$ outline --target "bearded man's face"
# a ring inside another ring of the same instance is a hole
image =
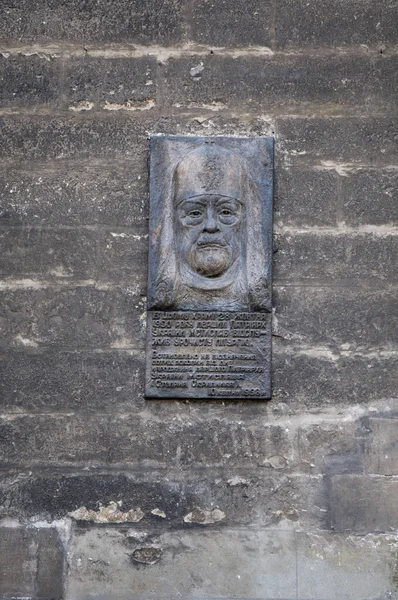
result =
[[[178,251],[182,259],[186,261],[191,270],[202,276],[213,278],[221,276],[232,266],[240,254],[241,250],[241,229],[243,217],[243,207],[240,201],[225,196],[211,195],[202,195],[183,200],[176,208],[176,223]]]

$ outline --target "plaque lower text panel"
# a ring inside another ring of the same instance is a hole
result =
[[[270,377],[271,343],[271,315],[265,312],[171,311],[148,311],[148,318],[146,396],[150,398],[268,399],[271,395]]]

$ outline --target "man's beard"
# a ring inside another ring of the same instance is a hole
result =
[[[187,253],[187,262],[192,269],[199,274],[206,277],[217,277],[224,273],[231,265],[231,254],[230,249],[227,245],[210,244],[195,245],[192,251]]]

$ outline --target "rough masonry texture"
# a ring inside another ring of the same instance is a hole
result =
[[[47,600],[231,599],[240,600],[397,600],[398,596],[398,268],[398,133],[396,79],[398,64],[398,7],[395,0],[100,0],[40,0],[36,2],[3,0],[0,24],[0,121],[1,344],[0,599]],[[154,136],[275,138],[275,167],[273,273],[272,397],[271,401],[145,399],[149,182],[149,139]]]

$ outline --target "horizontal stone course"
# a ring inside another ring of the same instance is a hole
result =
[[[278,128],[278,143],[277,163],[287,161],[294,164],[326,164],[339,166],[338,162],[361,165],[397,165],[398,159],[396,140],[398,133],[398,126],[395,117],[353,118],[314,118],[279,119],[277,122]]]
[[[341,161],[359,166],[368,165],[388,166],[397,164],[398,158],[396,147],[397,124],[395,117],[312,117],[276,117],[238,116],[225,113],[216,116],[212,111],[203,115],[186,115],[167,117],[149,116],[147,111],[130,113],[126,111],[103,111],[100,116],[96,113],[54,117],[9,115],[0,118],[3,140],[0,154],[1,158],[23,161],[50,159],[80,159],[107,158],[110,164],[120,160],[136,160],[140,157],[147,157],[149,150],[148,136],[154,134],[237,135],[241,136],[264,135],[276,135],[276,171],[287,165],[338,165]]]
[[[277,107],[278,111],[288,113],[312,105],[330,106],[333,112],[341,114],[345,106],[361,106],[362,112],[373,111],[375,106],[381,109],[395,106],[395,95],[392,80],[397,67],[397,60],[395,56],[389,57],[371,58],[365,54],[360,57],[335,56],[319,57],[286,56],[258,57],[224,57],[216,54],[206,57],[199,55],[188,58],[169,59],[165,69],[166,95],[169,103],[186,108],[192,108],[204,106],[223,108],[237,108],[241,111],[250,110],[269,110]],[[196,75],[191,72],[196,68],[200,69]]]
[[[0,173],[1,208],[0,213],[0,224],[7,226],[21,225],[31,227],[35,225],[88,226],[99,224],[116,227],[124,227],[141,226],[146,220],[148,207],[148,175],[146,171],[146,154],[137,152],[137,156],[123,161],[112,161],[108,159],[81,161],[45,161],[32,164],[30,170],[24,162],[20,167],[10,167]]]
[[[143,387],[144,381],[143,356],[137,357],[134,352],[113,350],[93,353],[80,351],[66,352],[57,352],[50,350],[45,352],[34,350],[29,352],[23,351],[7,352],[0,358],[0,395],[2,409],[10,413],[30,411],[80,411],[86,413],[94,411],[131,411],[143,407]]]
[[[397,7],[393,0],[380,0],[376,2],[369,0],[364,0],[360,2],[341,0],[300,0],[293,2],[289,0],[278,0],[276,12],[276,47],[281,48],[300,48],[311,47],[316,48],[332,46],[354,46],[363,45],[382,49],[386,46],[397,44],[398,40],[398,35],[394,24],[398,16]]]
[[[68,295],[57,293],[51,305],[47,300],[43,318],[30,317],[32,324],[23,321],[23,315],[16,310],[13,323],[3,333],[10,347],[4,348],[1,358],[1,402],[3,409],[13,413],[23,411],[129,411],[145,407],[157,418],[177,417],[185,405],[178,401],[152,400],[146,403],[143,398],[145,365],[144,351],[144,333],[140,331],[138,319],[133,315],[116,318],[116,322],[109,317],[102,303],[116,296],[110,293],[81,291],[76,293],[77,308],[69,299],[71,318],[66,328],[67,308],[58,311],[58,317],[46,317],[58,303],[67,302]],[[222,403],[197,402],[186,407],[194,419],[201,415],[223,417],[227,404],[229,414],[235,419],[260,417],[269,414],[296,414],[306,410],[365,403],[395,397],[398,357],[392,353],[338,353],[335,348],[307,348],[274,337],[273,370],[273,400],[269,402],[233,401]],[[87,306],[85,319],[78,314],[80,302]],[[129,345],[140,349],[140,353],[122,348]],[[94,353],[89,350],[103,345],[104,351]],[[17,302],[12,299],[12,305],[22,311]],[[114,306],[119,308],[120,304],[115,300]],[[71,351],[60,351],[67,346]],[[124,302],[130,303],[128,294]]]
[[[143,44],[153,43],[170,44],[180,41],[182,34],[181,0],[165,0],[160,4],[155,0],[123,0],[115,4],[106,0],[82,3],[78,0],[71,0],[67,5],[61,0],[40,0],[36,3],[34,14],[30,13],[31,4],[29,0],[23,0],[17,3],[7,0],[3,5],[3,16],[0,32],[0,37],[4,43],[21,42],[30,43],[65,41],[85,44],[99,42],[127,42]]]
[[[288,340],[312,346],[324,346],[339,352],[369,349],[386,349],[397,350],[398,324],[395,319],[396,309],[396,291],[364,290],[347,288],[325,287],[275,286],[273,299],[275,307],[275,332]]]
[[[54,472],[47,468],[44,474],[21,473],[19,481],[12,481],[12,473],[2,475],[0,482],[0,493],[3,501],[0,515],[15,518],[21,515],[33,516],[45,519],[61,519],[70,513],[78,525],[101,523],[100,508],[118,503],[121,522],[129,510],[135,511],[139,530],[150,528],[167,530],[171,528],[189,530],[197,529],[200,524],[187,522],[183,519],[197,508],[210,510],[216,507],[226,515],[217,522],[208,524],[213,528],[240,527],[252,524],[259,528],[274,527],[293,531],[298,528],[325,527],[328,511],[324,482],[321,477],[291,476],[274,469],[260,469],[256,474],[252,470],[232,468],[230,473],[226,474],[221,470],[191,471],[180,472],[140,470],[121,473],[115,470],[107,473],[98,465],[94,471],[77,474]],[[134,517],[129,516],[125,522],[127,527],[134,527]],[[104,516],[103,523],[113,522],[109,514]],[[161,511],[165,514],[161,517],[155,513]],[[96,511],[88,516],[86,511]]]
[[[26,289],[0,292],[2,309],[3,325],[2,346],[18,348],[59,347],[69,347],[73,349],[113,347],[142,347],[144,338],[143,322],[139,317],[145,309],[145,303],[139,295],[139,290],[126,287],[122,289],[103,289],[91,286],[32,289]]]
[[[318,410],[322,407],[341,405],[367,404],[372,401],[396,398],[396,373],[398,365],[398,358],[396,354],[385,356],[376,352],[368,356],[364,353],[353,354],[340,357],[335,355],[324,348],[319,349],[313,348],[302,349],[297,345],[296,349],[290,348],[289,352],[282,351],[285,346],[284,340],[278,340],[278,349],[273,354],[273,401],[286,403],[289,411],[302,412],[303,407]]]
[[[66,280],[70,281],[92,279],[98,282],[125,282],[144,291],[146,280],[146,260],[148,249],[148,236],[147,221],[142,221],[132,230],[113,231],[107,230],[31,227],[0,229],[0,244],[2,249],[1,264],[3,276],[7,278],[43,280],[49,281]],[[319,285],[341,285],[347,287],[354,281],[358,287],[390,286],[398,281],[395,266],[398,256],[398,236],[387,231],[381,235],[366,232],[356,235],[355,231],[283,231],[276,236],[274,259],[274,284]],[[79,253],[73,251],[79,245]]]
[[[90,281],[121,284],[121,282],[140,293],[145,291],[147,246],[148,233],[147,222],[143,221],[132,230],[115,231],[99,229],[95,230],[89,229],[28,227],[0,229],[0,246],[1,250],[0,267],[3,278],[25,279],[50,282],[55,284],[59,282],[73,285],[73,281]]]
[[[274,281],[279,283],[314,284],[334,284],[349,286],[355,281],[357,285],[363,286],[370,285],[387,285],[396,282],[398,274],[395,266],[398,259],[398,236],[387,232],[383,235],[363,234],[357,235],[353,232],[343,232],[339,234],[324,232],[288,232],[277,236],[274,258]]]

